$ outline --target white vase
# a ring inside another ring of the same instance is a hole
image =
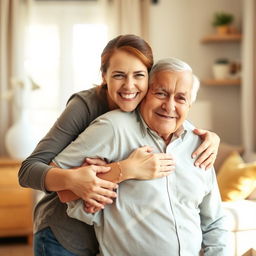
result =
[[[10,128],[7,132],[6,135],[5,139],[5,143],[7,151],[12,158],[23,160],[32,152],[38,142],[40,138],[37,131],[38,129],[33,125],[29,119],[29,114],[28,110],[23,110],[20,115],[17,121]]]
[[[214,64],[213,67],[213,74],[215,79],[228,79],[230,77],[230,73],[229,72],[230,68],[229,64]]]

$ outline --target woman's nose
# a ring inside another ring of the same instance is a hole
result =
[[[124,88],[129,89],[133,88],[135,85],[135,79],[131,78],[132,77],[127,77],[123,86]]]

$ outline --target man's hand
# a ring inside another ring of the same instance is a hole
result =
[[[203,141],[201,145],[193,152],[192,157],[196,159],[195,164],[195,165],[201,167],[199,168],[207,169],[213,167],[213,165],[217,156],[220,140],[219,136],[216,133],[201,129],[194,129],[194,133],[201,137]]]

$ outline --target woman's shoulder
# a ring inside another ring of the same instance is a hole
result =
[[[80,91],[73,94],[71,96],[68,101],[68,103],[72,100],[78,101],[82,101],[83,103],[87,104],[91,102],[96,102],[94,101],[103,97],[103,95],[97,92],[99,91],[97,87],[94,87],[89,89]]]
[[[93,119],[109,110],[107,101],[106,92],[105,90],[98,87],[94,87],[87,90],[84,90],[73,94],[69,99],[67,104],[71,104],[80,105],[86,108],[91,115],[93,116]]]

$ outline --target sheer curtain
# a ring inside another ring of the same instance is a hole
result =
[[[36,111],[49,117],[53,112],[58,113],[64,108],[67,100],[72,93],[89,88],[99,80],[99,74],[100,54],[107,40],[107,28],[104,14],[105,10],[102,7],[102,1],[32,1],[30,20],[27,34],[25,68],[26,72],[42,87],[34,94],[31,105],[35,106]]]
[[[149,40],[149,16],[150,0],[107,0],[108,4],[108,20],[110,24],[110,35],[123,34],[130,33],[142,36],[145,40]]]
[[[14,77],[23,77],[23,71],[22,64],[24,44],[23,42],[24,28],[26,21],[28,6],[28,0],[1,0],[0,3],[0,155],[6,155],[6,152],[4,144],[5,138],[5,134],[7,130],[15,119],[14,113],[12,107],[12,97],[11,92],[12,88],[11,83],[11,79]]]
[[[256,160],[256,2],[253,0],[244,1],[244,16],[243,32],[244,36],[243,41],[243,62],[242,70],[243,74],[242,95],[242,110],[243,118],[242,116],[243,126],[243,140],[246,151],[246,158],[249,160]]]

